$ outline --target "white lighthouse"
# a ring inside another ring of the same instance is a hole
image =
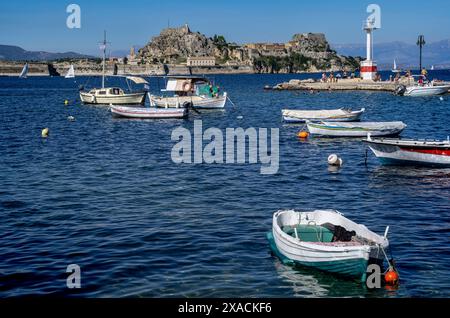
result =
[[[366,21],[364,21],[363,29],[366,33],[366,40],[367,38],[366,49],[367,51],[366,60],[361,62],[361,67],[360,72],[363,80],[374,80],[377,72],[377,65],[373,58],[373,31],[377,28],[373,19],[368,18]]]

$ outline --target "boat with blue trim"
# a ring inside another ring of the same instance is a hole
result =
[[[348,123],[331,122],[311,123],[307,123],[308,130],[312,135],[316,135],[330,137],[365,137],[369,133],[373,136],[395,136],[401,133],[407,126],[407,125],[400,121],[393,122],[370,122]]]
[[[306,266],[344,276],[360,279],[365,282],[366,278],[366,272],[368,265],[374,263],[382,265],[385,258],[385,250],[390,246],[387,237],[388,227],[383,237],[371,231],[365,226],[354,222],[344,217],[342,213],[334,210],[319,210],[304,212],[297,212],[293,210],[282,210],[274,213],[272,229],[267,235],[273,253],[277,256],[286,264]]]

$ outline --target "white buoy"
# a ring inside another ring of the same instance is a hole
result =
[[[44,128],[43,130],[42,128],[41,135],[44,139],[45,138],[48,137],[49,133],[49,128]]]
[[[73,116],[69,116],[66,118],[70,121],[75,121],[75,117]]]
[[[243,116],[237,116],[237,119],[243,119]]]
[[[328,158],[328,164],[334,166],[342,166],[343,162],[344,161],[335,154],[330,154]]]
[[[440,101],[444,101],[444,98],[442,96],[438,99],[440,99]]]

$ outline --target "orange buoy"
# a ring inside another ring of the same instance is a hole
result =
[[[309,134],[309,133],[305,131],[302,131],[298,132],[297,136],[300,138],[308,138]]]
[[[399,280],[399,276],[397,272],[392,268],[391,267],[385,275],[385,280],[386,284],[391,285],[395,285],[397,284]]]

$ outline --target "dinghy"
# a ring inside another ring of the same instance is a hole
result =
[[[75,76],[74,67],[72,63],[65,77],[66,78],[74,78]]]
[[[188,109],[184,107],[182,108],[167,108],[145,107],[139,107],[119,106],[111,105],[110,109],[113,114],[120,117],[134,118],[147,119],[157,119],[180,118],[185,118],[188,114]]]
[[[349,123],[324,122],[320,123],[307,123],[308,130],[313,135],[333,137],[365,137],[369,133],[373,136],[394,136],[399,134],[408,126],[399,120],[395,122],[371,122]]]
[[[336,121],[341,122],[350,121],[358,121],[365,110],[365,108],[363,108],[358,111],[352,111],[351,109],[347,109],[341,108],[342,109],[326,110],[293,110],[283,109],[282,114],[284,121],[291,123],[304,123],[308,121]]]
[[[388,227],[383,237],[369,230],[366,226],[358,224],[346,218],[339,211],[329,210],[318,210],[310,212],[297,212],[290,209],[274,212],[272,230],[267,235],[272,251],[286,264],[298,264],[341,275],[360,279],[365,282],[367,266],[372,263],[382,265],[385,257],[384,250],[388,248],[389,244],[387,237]]]
[[[369,147],[382,164],[391,165],[411,165],[420,166],[443,167],[450,167],[450,140],[442,141],[411,140],[401,139],[386,139],[382,138],[376,139],[372,139],[369,133],[367,140],[363,140],[368,143]]]
[[[29,67],[28,63],[26,63],[23,68],[19,76],[19,78],[27,78],[27,74],[28,74]]]

